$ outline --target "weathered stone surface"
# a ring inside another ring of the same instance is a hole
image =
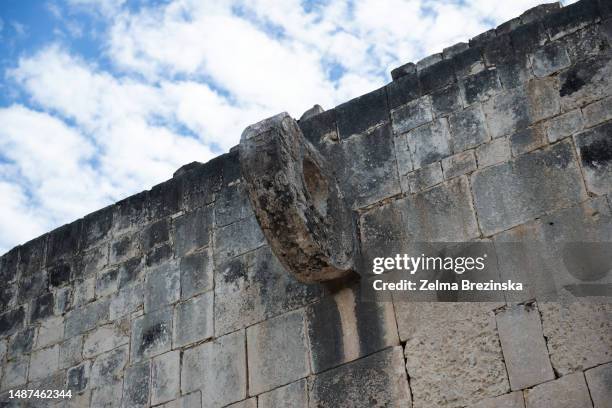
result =
[[[417,62],[416,66],[417,72],[436,64],[441,61],[442,61],[443,57],[442,53],[435,53],[437,54],[432,54],[423,58]]]
[[[8,354],[9,358],[15,358],[20,356],[24,354],[29,354],[32,350],[36,342],[37,334],[38,330],[36,326],[29,326],[14,334],[14,335],[10,337],[8,345]]]
[[[42,271],[31,276],[23,275],[18,278],[18,286],[17,303],[19,304],[26,303],[31,300],[46,293],[47,293],[48,281],[48,275],[46,271]]]
[[[80,248],[80,242],[82,227],[82,221],[78,220],[70,224],[65,225],[56,229],[48,234],[46,260],[48,265],[53,263],[60,259],[67,259],[75,255]]]
[[[168,219],[162,219],[151,224],[144,229],[141,234],[141,246],[144,251],[148,251],[158,245],[168,241],[170,236],[170,227]]]
[[[469,407],[473,408],[525,408],[522,392],[519,391],[503,395],[496,397],[486,399]]]
[[[398,407],[410,406],[411,399],[400,347],[394,347],[342,366],[325,372],[314,377],[310,391],[310,400],[311,406],[326,408],[362,408],[375,406]]]
[[[460,80],[464,77],[476,74],[484,70],[485,66],[481,53],[481,49],[478,47],[471,47],[453,56],[453,62],[456,76]]]
[[[2,378],[1,389],[6,390],[11,389],[24,384],[27,382],[29,358],[25,357],[22,357],[17,359],[8,361],[7,362],[4,369],[4,373]]]
[[[84,391],[89,383],[90,372],[91,368],[91,361],[88,360],[80,364],[67,370],[66,377],[66,388],[70,390],[74,393],[78,393]]]
[[[123,371],[128,361],[128,346],[123,346],[121,347],[100,355],[95,359],[92,365],[90,379],[92,387],[101,387],[107,385],[111,385],[122,380],[123,375]],[[121,391],[121,387],[119,387],[119,394]]]
[[[389,109],[393,109],[399,106],[407,103],[421,96],[421,90],[417,74],[415,73],[406,74],[387,85],[387,90],[389,105]]]
[[[23,327],[25,314],[23,307],[11,310],[0,315],[0,336],[7,336],[13,334]]]
[[[82,220],[82,249],[90,248],[109,238],[111,228],[113,224],[113,214],[114,210],[113,206],[109,206],[88,215]]]
[[[392,125],[393,132],[396,134],[404,133],[421,125],[430,122],[433,118],[431,101],[429,96],[423,96],[423,97],[413,100],[402,106],[391,111]]]
[[[185,394],[200,388],[203,402],[213,407],[222,406],[241,400],[246,397],[247,376],[246,371],[245,338],[244,330],[236,332],[184,351],[181,371],[181,392]]]
[[[110,244],[103,244],[99,246],[88,250],[82,253],[73,259],[71,280],[83,280],[91,277],[95,277],[98,271],[105,269],[109,263],[109,258]]]
[[[44,320],[41,324],[39,330],[36,344],[37,348],[43,348],[52,344],[55,344],[63,339],[64,331],[64,318],[61,316],[56,316]]]
[[[303,309],[285,314],[258,324],[247,329],[247,336],[249,380],[249,393],[258,394],[307,376],[310,372],[304,320],[305,318]]]
[[[317,373],[376,352],[390,346],[399,345],[395,319],[391,302],[369,302],[363,300],[358,286],[342,289],[332,297],[327,297],[307,308],[308,336],[311,355],[311,364],[313,371]]]
[[[19,248],[19,263],[14,265],[15,269],[19,269],[21,274],[30,276],[35,274],[42,269],[45,258],[45,252],[47,244],[47,234],[23,244]],[[1,271],[0,273],[0,277],[6,278],[2,281],[12,281],[11,275],[16,272],[16,270],[12,273],[7,273],[5,277]],[[10,252],[7,254],[9,259],[11,257]],[[0,271],[3,269],[0,265]],[[15,262],[16,260],[11,261]]]
[[[571,62],[565,47],[557,42],[554,42],[536,50],[531,57],[531,61],[534,73],[536,77],[543,77],[548,76],[570,66]]]
[[[213,211],[211,207],[204,207],[195,210],[180,217],[174,221],[174,233],[173,237],[176,250],[178,256],[182,256],[189,252],[208,245],[210,238],[210,234],[212,230],[212,215]]]
[[[604,194],[612,191],[612,121],[604,124],[581,133],[574,137],[575,142],[584,174],[588,191],[598,194]]]
[[[403,65],[392,70],[391,73],[392,78],[394,81],[408,74],[412,74],[416,73],[416,64],[409,62],[410,63],[403,64]]]
[[[440,161],[424,166],[412,172],[407,174],[407,180],[410,192],[413,193],[419,192],[439,183],[443,182],[443,175]]]
[[[591,407],[592,405],[583,373],[575,373],[560,378],[554,381],[548,382],[537,386],[524,392],[526,408],[563,408],[586,407]]]
[[[160,246],[156,247],[147,253],[145,257],[145,264],[148,266],[154,266],[159,264],[174,257],[174,251],[172,245],[169,243],[165,243]]]
[[[555,378],[549,358],[542,330],[539,313],[534,304],[513,306],[507,308],[496,315],[497,325],[511,388],[516,391],[533,386]]]
[[[461,109],[463,105],[460,94],[459,88],[455,83],[449,86],[435,92],[430,95],[433,112],[435,117],[439,117]]]
[[[178,304],[175,310],[173,343],[174,347],[181,347],[191,343],[212,337],[214,333],[213,322],[213,306],[214,292],[210,291]]]
[[[181,292],[181,298],[186,299],[198,294],[209,290],[213,288],[213,276],[214,270],[212,256],[212,252],[210,249],[202,252],[191,254],[181,258],[179,267],[181,276],[180,280]]]
[[[307,380],[303,379],[287,385],[259,395],[258,398],[258,408],[308,408],[308,387]]]
[[[115,239],[110,245],[109,262],[112,265],[123,262],[140,254],[140,246],[139,248],[140,241],[136,234],[127,234]]]
[[[606,39],[606,35],[601,31],[605,31],[604,24],[601,26],[597,25],[593,25],[563,38],[562,41],[565,45],[569,56],[572,62],[577,62],[583,59],[605,52],[609,52],[610,44]]]
[[[224,227],[215,230],[214,241],[214,245],[215,261],[217,264],[222,263],[226,260],[257,248],[261,246],[265,243],[265,238],[255,217],[250,217]]]
[[[589,370],[585,372],[585,376],[591,398],[592,399],[594,408],[607,408],[612,400],[612,363],[608,363]]]
[[[54,265],[48,268],[48,281],[50,286],[59,287],[69,283],[71,276],[71,264],[68,262],[62,260]]]
[[[549,148],[523,155],[508,163],[478,171],[472,174],[471,181],[475,205],[478,213],[480,226],[485,235],[490,235],[529,220],[543,213],[573,204],[584,199],[585,194],[576,160],[570,143],[562,142]],[[504,190],[498,190],[495,186],[505,185]]]
[[[578,30],[595,21],[599,18],[599,12],[597,2],[593,1],[587,1],[585,2],[580,2],[565,6],[556,12],[547,15],[543,21],[552,40],[560,38],[568,34]]]
[[[413,162],[415,169],[442,159],[452,154],[452,143],[447,121],[444,117],[436,120],[431,123],[418,128],[411,131],[405,136],[412,155]]]
[[[136,257],[130,259],[119,266],[119,275],[118,288],[120,289],[134,282],[139,281],[144,274],[144,268],[143,261],[142,257]]]
[[[139,364],[128,367],[125,372],[125,376],[123,386],[123,402],[122,406],[125,408],[138,408],[148,406],[149,399],[150,367],[150,360]]]
[[[360,235],[361,251],[362,257],[366,260],[371,260],[376,257],[392,257],[405,251],[405,245],[407,241],[407,233],[403,216],[403,209],[405,204],[403,200],[395,200],[380,206],[375,207],[362,214],[360,220]]]
[[[550,302],[548,303],[540,303],[539,307],[542,318],[543,332],[546,338],[551,361],[555,371],[562,375],[576,371],[580,371],[610,361],[612,356],[612,323],[610,319],[612,308],[609,304],[603,304],[580,302],[574,302],[568,305],[563,305],[559,303]],[[580,333],[579,337],[575,333]]]
[[[100,298],[111,294],[117,291],[118,285],[119,269],[115,268],[110,269],[99,273],[96,282],[96,286],[95,290],[96,296]]]
[[[456,81],[454,66],[452,60],[442,60],[435,63],[419,69],[419,66],[417,62],[417,72],[421,88],[423,93],[426,94],[430,93],[435,90],[448,85]],[[430,56],[425,59],[430,59],[434,56]]]
[[[103,386],[92,390],[91,401],[90,408],[119,408],[121,404],[122,382],[119,380],[115,380],[109,384]]]
[[[316,116],[306,119],[299,119],[298,124],[303,133],[304,137],[317,147],[323,149],[329,145],[334,144],[339,142],[337,126],[336,113],[335,109],[330,109]]]
[[[559,116],[552,119],[546,124],[548,140],[552,143],[571,135],[579,131],[583,128],[583,121],[581,111],[577,109]]]
[[[581,61],[559,75],[559,80],[560,86],[559,93],[561,106],[563,110],[568,110],[585,105],[591,102],[602,98],[609,95],[612,85],[611,79],[612,65],[612,59],[610,56],[602,55]]]
[[[403,176],[413,170],[413,166],[411,154],[406,140],[406,134],[402,134],[394,138],[395,154],[397,162],[398,170],[400,177],[400,185],[402,177]],[[405,186],[402,186],[403,191]]]
[[[90,302],[95,296],[95,292],[96,278],[89,278],[89,279],[77,281],[74,282],[73,303],[74,307],[80,306]]]
[[[152,357],[170,350],[172,337],[172,325],[173,315],[172,308],[166,308],[157,310],[135,319],[132,324],[131,349],[131,357],[130,361],[139,361],[145,358]]]
[[[128,344],[129,342],[129,326],[127,322],[117,322],[117,323],[101,326],[96,329],[85,336],[83,351],[84,358],[89,358],[113,349],[121,345]]]
[[[466,106],[469,106],[477,102],[481,102],[485,101],[501,91],[501,86],[496,69],[488,69],[466,77],[459,81],[459,85],[461,90],[462,98]]]
[[[60,368],[63,369],[74,365],[79,363],[83,359],[82,355],[83,341],[83,336],[77,336],[69,339],[60,344],[60,353],[59,358]]]
[[[72,308],[72,303],[73,291],[71,286],[67,286],[62,288],[57,289],[54,293],[54,315],[63,315],[67,312]]]
[[[452,144],[455,152],[460,152],[477,146],[491,139],[490,138],[486,129],[486,124],[484,115],[481,109],[480,105],[475,105],[462,111],[456,112],[449,117],[449,123],[452,136]]]
[[[36,380],[44,378],[50,375],[59,368],[59,346],[57,345],[51,347],[33,352],[31,356],[29,369],[28,372],[28,380]]]
[[[492,310],[495,306],[488,303],[464,303],[460,304],[396,302],[395,305],[400,337],[406,343],[405,348],[406,365],[412,391],[413,407],[459,407],[472,404],[485,398],[499,395],[510,391],[495,322],[495,316]]]
[[[612,98],[606,98],[599,101],[593,103],[583,108],[582,110],[586,127],[591,127],[606,121],[612,119]]]
[[[144,305],[146,313],[159,309],[176,302],[180,299],[180,275],[179,262],[172,260],[152,268],[147,271],[145,283]]]
[[[338,130],[340,139],[344,140],[356,134],[362,134],[366,133],[374,127],[379,125],[389,120],[387,101],[387,95],[384,87],[356,98],[350,101],[340,105],[335,108],[337,117]]]
[[[142,306],[144,302],[144,294],[143,283],[138,282],[124,287],[116,293],[114,297],[110,300],[109,313],[110,320],[115,320],[128,314]]]
[[[95,327],[99,324],[107,320],[109,315],[109,306],[110,302],[108,298],[103,298],[79,308],[73,310],[66,315],[65,320],[65,327],[64,334],[66,338],[72,337]]]
[[[33,299],[30,305],[30,322],[34,323],[40,321],[49,317],[53,315],[55,303],[53,293],[46,293],[34,299]]]
[[[215,225],[219,227],[227,225],[238,220],[246,218],[254,214],[253,212],[244,183],[238,183],[222,189],[215,203]]]
[[[460,42],[448,47],[444,48],[442,53],[443,59],[449,59],[461,52],[466,50],[469,48],[469,44],[465,42]]]
[[[176,399],[179,395],[180,367],[180,351],[176,350],[156,357],[152,360],[151,367],[151,404],[154,405]]]
[[[519,131],[511,135],[509,139],[512,153],[515,156],[529,152],[546,144],[546,135],[542,126],[537,125]]]
[[[476,150],[476,155],[478,163],[478,167],[481,168],[508,161],[511,155],[511,150],[509,140],[506,138],[499,138],[480,146]]]
[[[473,149],[468,151],[462,152],[443,159],[441,163],[445,179],[453,178],[476,170],[477,166]]]

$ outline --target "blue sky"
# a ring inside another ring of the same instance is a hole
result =
[[[422,58],[516,16],[541,0],[492,1],[488,0],[282,0],[56,0],[1,0],[0,13],[0,253],[67,222],[168,179],[179,166],[194,160],[205,162],[238,143],[241,132],[247,125],[284,110],[296,117],[316,103],[328,108],[387,83],[391,68]]]

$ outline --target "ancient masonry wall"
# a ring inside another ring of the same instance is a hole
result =
[[[426,407],[610,407],[612,374],[612,308],[609,303],[562,303],[524,302],[458,304],[454,303],[360,302],[358,283],[301,285],[279,264],[262,235],[241,182],[237,150],[204,164],[194,163],[181,168],[171,180],[71,223],[8,252],[0,260],[0,406],[20,406],[7,392],[16,389],[71,389],[75,393],[71,401],[31,400],[28,406],[123,407]],[[582,234],[594,241],[612,242],[612,23],[610,1],[583,0],[571,6],[544,5],[464,43],[394,71],[391,84],[300,122],[302,131],[332,165],[349,205],[359,214],[359,244],[364,255],[390,250],[399,253],[410,240],[453,241],[484,239],[500,242],[527,239],[549,242]]]

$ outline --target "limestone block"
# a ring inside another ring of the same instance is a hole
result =
[[[5,390],[11,389],[26,383],[28,379],[29,356],[24,356],[14,360],[7,361],[4,368],[4,372],[0,389]]]
[[[509,140],[513,156],[517,156],[523,154],[541,147],[547,143],[546,139],[546,135],[543,127],[539,125],[520,130],[510,136]]]
[[[122,322],[118,322],[102,326],[101,326],[86,335],[84,339],[83,354],[84,358],[90,358],[102,353],[109,351],[121,345],[128,344],[129,342],[129,325],[126,321]]]
[[[144,273],[144,265],[142,257],[136,257],[130,259],[119,266],[119,282],[118,287],[120,289],[136,281],[140,281]]]
[[[145,283],[144,302],[145,312],[149,312],[177,302],[180,298],[180,274],[179,263],[175,259],[157,266],[150,268],[147,272]]]
[[[599,12],[597,2],[593,1],[589,1],[572,4],[565,6],[556,12],[548,15],[543,21],[549,34],[551,39],[555,40],[578,30],[596,21],[599,17]]]
[[[304,284],[300,282],[282,266],[269,247],[265,246],[252,252],[226,262],[217,267],[215,290],[215,335],[219,336],[300,307],[316,300],[321,295],[321,286],[314,284]]]
[[[480,226],[486,236],[522,223],[552,210],[568,206],[584,199],[585,193],[571,143],[562,142],[545,149],[532,152],[518,157],[511,162],[477,171],[470,176],[475,206],[478,213]],[[498,186],[504,186],[504,190],[499,190]]]
[[[144,315],[135,319],[132,324],[131,337],[131,357],[130,361],[137,362],[145,358],[152,357],[170,350],[171,346],[172,332],[172,323],[173,315],[172,308],[164,308]]]
[[[537,386],[524,392],[526,408],[561,408],[592,407],[591,401],[583,373],[576,373],[564,376],[554,381],[548,382]]]
[[[150,378],[151,362],[148,361],[126,368],[123,386],[123,400],[122,407],[127,408],[136,408],[147,407],[149,402]],[[178,373],[176,373],[177,377],[178,379]]]
[[[605,54],[580,61],[566,71],[560,73],[559,78],[560,87],[559,92],[561,106],[564,111],[583,106],[589,103],[610,95],[612,84],[612,58]]]
[[[397,135],[404,133],[433,120],[432,108],[431,101],[429,96],[424,96],[414,100],[391,111],[393,133]]]
[[[336,112],[335,109],[330,109],[315,116],[307,119],[299,119],[298,124],[305,138],[315,146],[322,150],[323,150],[328,146],[339,142],[339,138],[337,128]]]
[[[92,389],[91,403],[90,408],[119,408],[121,404],[122,382],[118,380],[111,383],[98,388]]]
[[[489,398],[475,404],[470,407],[473,408],[525,408],[522,392],[514,392],[496,397]]]
[[[439,183],[443,182],[443,176],[441,164],[440,162],[436,162],[424,166],[412,172],[407,174],[407,180],[409,187],[411,193],[419,192]]]
[[[107,267],[109,263],[109,258],[110,244],[103,244],[99,246],[86,251],[82,253],[73,259],[74,263],[72,270],[72,275],[71,279],[76,280],[84,280],[96,276],[97,273]]]
[[[537,79],[529,81],[526,86],[526,96],[528,101],[529,115],[532,123],[554,116],[560,113],[559,90],[559,85],[558,80],[555,76]]]
[[[358,97],[340,105],[335,108],[337,117],[338,132],[341,140],[347,139],[354,135],[366,133],[373,128],[389,120],[388,116],[387,95],[384,87],[379,89]]]
[[[116,382],[120,382],[123,376],[123,371],[128,361],[128,346],[123,346],[97,356],[92,365],[90,379],[92,387],[100,387],[108,385],[112,385]],[[121,392],[121,387],[118,391]]]
[[[417,72],[421,88],[423,94],[428,94],[435,90],[446,86],[456,81],[453,62],[450,60],[441,60],[420,69],[417,62]],[[424,59],[431,61],[433,54]]]
[[[246,400],[235,403],[227,406],[227,408],[257,408],[257,399],[258,398],[254,397]]]
[[[210,291],[178,304],[175,309],[173,343],[174,347],[181,347],[191,343],[212,337],[214,333],[213,322],[213,305],[214,293]]]
[[[543,332],[546,339],[551,361],[555,371],[562,375],[577,371],[581,371],[612,360],[612,319],[612,305],[605,303],[600,304],[575,301],[568,305],[553,302],[547,303],[540,303],[539,307],[542,318]]]
[[[219,192],[219,196],[215,202],[214,212],[215,216],[215,227],[221,227],[230,224],[238,220],[246,218],[254,214],[253,213],[244,182],[225,187]]]
[[[354,286],[342,289],[332,297],[327,297],[307,308],[308,337],[311,353],[311,364],[313,371],[317,373],[376,352],[390,346],[399,345],[399,341],[392,302],[373,302],[363,300],[359,285]]]
[[[174,253],[173,246],[168,242],[151,250],[146,254],[145,261],[146,266],[152,266],[157,265],[174,257]]]
[[[54,315],[63,315],[67,312],[72,308],[72,286],[67,286],[62,288],[57,289],[54,293]]]
[[[413,170],[412,158],[406,139],[406,135],[402,134],[394,138],[395,154],[397,162],[398,170],[400,177],[400,181],[402,176]]]
[[[83,336],[77,336],[68,339],[59,345],[60,347],[60,354],[59,358],[60,368],[63,369],[77,364],[83,359],[82,355],[83,343]]]
[[[36,341],[37,348],[42,348],[59,342],[63,339],[64,331],[64,320],[63,316],[57,316],[46,319],[42,322],[38,332],[37,343]]]
[[[214,272],[212,256],[212,252],[210,249],[202,252],[191,254],[181,258],[179,267],[181,276],[181,298],[186,299],[198,294],[212,289],[213,285],[213,274]]]
[[[14,334],[14,335],[10,337],[8,345],[8,357],[13,358],[18,357],[23,354],[29,354],[33,349],[36,342],[38,330],[37,326],[29,326]]]
[[[366,264],[369,264],[374,257],[392,257],[405,251],[405,247],[407,240],[407,233],[403,216],[404,200],[395,200],[383,205],[375,207],[363,213],[360,219],[360,235],[361,253]]]
[[[127,234],[115,239],[110,246],[109,263],[112,265],[123,262],[140,254],[140,241],[136,234]]]
[[[411,397],[400,347],[393,347],[348,364],[338,367],[315,376],[310,389],[310,398],[311,406],[326,408],[364,408],[373,406],[398,407],[404,407],[411,406]]]
[[[459,81],[459,85],[461,90],[461,94],[466,106],[469,106],[477,102],[482,102],[487,100],[502,90],[496,69],[485,69],[473,75],[467,76]]]
[[[406,136],[407,142],[411,152],[415,169],[442,159],[452,154],[452,143],[447,121],[444,117],[436,120],[431,123],[410,131]]]
[[[178,401],[178,408],[202,408],[202,400],[200,391],[196,391],[189,394],[182,396]]]
[[[585,375],[589,391],[593,404],[594,408],[604,408],[609,407],[612,400],[612,363],[604,364],[589,370],[585,372]]]
[[[600,25],[592,25],[563,38],[561,41],[564,43],[571,61],[573,62],[577,62],[581,60],[604,52],[609,50],[609,46],[604,31],[605,31],[603,27],[605,24]]]
[[[612,191],[612,121],[583,132],[574,137],[586,183],[588,191],[601,195]]]
[[[218,265],[228,259],[252,250],[261,246],[265,243],[265,239],[255,217],[250,217],[224,227],[215,229],[214,238],[214,245],[215,261]]]
[[[109,311],[110,320],[115,320],[124,316],[132,312],[140,307],[144,304],[144,294],[143,283],[137,282],[132,284],[125,286],[115,294],[115,296],[110,300]]]
[[[549,359],[545,341],[542,332],[542,328],[538,311],[535,305],[518,305],[507,308],[496,315],[497,324],[503,353],[512,390],[519,390],[533,386],[555,378]]]
[[[96,278],[88,278],[90,279],[76,281],[74,282],[73,301],[73,306],[75,307],[83,305],[89,302],[94,299],[95,295],[95,290]]]
[[[480,105],[474,105],[464,110],[456,112],[449,117],[449,123],[453,141],[452,144],[455,152],[460,152],[477,146],[490,140],[490,138],[487,132],[485,118]]]
[[[392,78],[394,81],[408,74],[412,74],[416,73],[416,64],[409,62],[410,63],[403,64],[403,65],[392,70],[391,73]]]
[[[478,167],[481,168],[508,161],[511,155],[511,150],[509,140],[506,138],[500,138],[494,140],[489,143],[479,146],[476,150],[476,155],[478,163]]]
[[[117,291],[118,287],[119,268],[112,268],[107,270],[106,270],[99,273],[96,282],[95,292],[97,297],[99,298],[110,295]]]
[[[407,73],[400,78],[394,80],[386,86],[389,104],[389,109],[393,109],[405,104],[421,96],[420,88],[416,72]]]
[[[40,271],[43,267],[43,265],[47,241],[47,234],[21,245],[18,249],[19,255],[19,262],[15,259],[8,262],[10,264],[14,264],[13,272],[6,271],[7,275],[5,277],[0,271],[0,277],[2,277],[4,282],[12,281],[18,268],[22,275],[26,275],[30,276]],[[7,258],[11,258],[11,251],[5,255]],[[12,274],[12,278],[8,276]]]
[[[176,350],[161,355],[154,358],[151,363],[151,404],[154,405],[169,401],[179,397],[180,366],[180,351]]]
[[[246,398],[246,383],[247,379],[246,370],[245,342],[244,331],[238,331],[186,350],[183,355],[183,362],[181,372],[181,392],[185,394],[200,389],[203,402],[211,407],[220,407]]]
[[[571,135],[583,129],[583,119],[580,109],[576,109],[549,120],[546,125],[548,140],[552,143]]]
[[[90,374],[91,366],[91,361],[86,361],[78,365],[67,370],[66,377],[66,388],[70,390],[74,393],[78,393],[84,391],[87,387],[89,383]]]
[[[307,376],[310,372],[304,320],[304,310],[298,310],[274,318],[247,328],[247,336],[249,380],[249,393],[258,394]]]
[[[283,386],[262,394],[258,395],[258,408],[308,408],[308,386],[306,378],[284,386]]]
[[[71,263],[64,260],[60,260],[55,264],[48,268],[48,281],[50,286],[54,287],[58,287],[66,285],[70,281],[72,273],[72,267]]]
[[[582,108],[582,110],[584,117],[585,127],[591,127],[597,125],[608,120],[612,119],[612,98],[606,98],[599,101],[593,103]]]
[[[91,329],[107,320],[109,315],[109,306],[110,302],[109,298],[103,298],[73,310],[65,316],[65,325],[64,334],[65,338],[69,338]]]
[[[29,369],[28,372],[28,378],[30,381],[44,378],[50,375],[59,368],[59,346],[56,345],[51,347],[33,352],[31,356]]]
[[[430,95],[434,116],[439,117],[460,110],[463,105],[458,85],[452,83],[452,85],[434,92]]]
[[[213,211],[211,207],[202,207],[186,214],[178,218],[174,221],[174,226],[173,239],[177,255],[182,256],[189,252],[208,245],[210,235],[212,228]]]
[[[141,245],[142,249],[146,252],[150,250],[156,246],[168,241],[170,237],[170,224],[168,219],[162,219],[151,224],[144,228],[140,234]]]
[[[531,62],[535,76],[538,77],[544,77],[552,74],[570,66],[571,62],[566,49],[561,43],[554,42],[536,50],[531,57]]]
[[[15,306],[16,301],[17,289],[16,285],[11,284],[7,284],[0,288],[0,314],[11,308]]]
[[[113,222],[113,230],[116,234],[124,232],[129,229],[145,224],[145,219],[147,216],[147,211],[148,191],[145,191],[120,201],[114,205]]]
[[[471,173],[472,171],[476,170],[477,166],[473,149],[468,151],[462,152],[446,158],[442,160],[442,167],[445,179],[449,179],[460,176],[467,173]]]
[[[113,206],[108,206],[104,208],[88,215],[83,218],[82,225],[82,237],[81,248],[84,249],[91,248],[97,245],[101,242],[109,239],[110,235],[110,231],[113,223],[113,214],[114,210]]]
[[[78,220],[70,224],[65,225],[58,228],[48,234],[47,249],[47,254],[46,256],[47,264],[51,264],[60,259],[67,259],[74,255],[79,249],[82,227],[82,221]]]
[[[470,47],[458,53],[452,57],[456,75],[458,79],[479,73],[485,69],[485,65],[481,55],[481,51],[479,47]]]
[[[15,309],[8,311],[0,315],[0,336],[7,336],[13,334],[23,327],[24,319],[25,315],[23,306]]]
[[[47,293],[48,281],[48,273],[44,270],[37,273],[31,276],[21,275],[18,280],[17,304],[22,304],[34,299]]]
[[[0,360],[3,361],[5,356],[7,355],[8,347],[8,339],[4,339],[0,340]]]
[[[47,292],[36,298],[31,301],[30,306],[30,322],[35,323],[47,318],[53,315],[55,303],[54,294]]]

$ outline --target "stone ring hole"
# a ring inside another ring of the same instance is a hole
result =
[[[327,216],[327,206],[329,195],[329,187],[328,183],[323,175],[317,165],[313,163],[310,159],[304,158],[302,166],[304,182],[307,191],[310,196],[313,205],[319,214],[323,217]]]

